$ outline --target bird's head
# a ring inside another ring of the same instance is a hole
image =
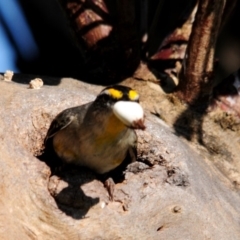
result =
[[[101,91],[97,98],[98,99],[105,102],[113,111],[113,112],[118,119],[123,122],[126,126],[137,129],[145,129],[144,120],[144,112],[142,107],[139,103],[139,95],[136,90],[134,90],[129,87],[124,86],[120,85],[113,85],[115,86],[111,86],[107,87]]]

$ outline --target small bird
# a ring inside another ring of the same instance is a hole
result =
[[[49,139],[51,139],[53,148],[57,155],[61,158],[63,162],[87,167],[99,174],[104,174],[114,169],[121,164],[126,157],[128,151],[132,151],[136,147],[137,137],[134,129],[145,129],[144,120],[144,112],[139,102],[139,94],[134,90],[128,87],[120,85],[114,85],[103,89],[94,101],[83,105],[67,109],[58,114],[51,124],[45,139],[45,147]]]

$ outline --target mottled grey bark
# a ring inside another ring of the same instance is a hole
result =
[[[124,181],[116,184],[116,188],[113,202],[109,202],[107,192],[102,183],[96,179],[94,174],[87,171],[73,170],[67,171],[59,178],[53,174],[50,178],[51,171],[47,165],[34,156],[41,150],[43,140],[49,125],[54,116],[63,109],[93,100],[102,87],[85,84],[79,81],[64,78],[58,86],[45,86],[38,90],[28,89],[27,84],[0,81],[0,100],[1,104],[0,113],[0,164],[1,170],[0,174],[1,182],[0,189],[1,193],[0,210],[0,238],[9,240],[15,239],[144,239],[240,239],[239,225],[240,197],[237,192],[233,191],[227,179],[223,177],[211,163],[202,158],[173,133],[172,129],[168,127],[156,117],[146,111],[146,119],[147,130],[138,132],[138,162],[133,163],[126,171]],[[49,80],[43,77],[45,83]],[[55,83],[53,78],[51,84]]]

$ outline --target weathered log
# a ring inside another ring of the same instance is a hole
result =
[[[0,123],[0,157],[1,175],[0,239],[148,239],[240,239],[239,227],[240,197],[237,192],[233,191],[229,182],[211,163],[202,158],[173,133],[172,129],[146,110],[147,130],[138,132],[138,161],[128,166],[124,181],[117,183],[113,202],[109,202],[107,192],[101,181],[97,180],[94,174],[88,171],[73,169],[64,173],[61,178],[54,175],[50,176],[51,172],[47,164],[35,157],[41,152],[43,140],[50,123],[54,116],[63,109],[93,100],[102,87],[85,84],[76,80],[62,79],[58,86],[50,86],[46,85],[37,90],[29,89],[27,85],[11,82],[0,81],[1,114]],[[44,83],[49,79],[43,78]]]

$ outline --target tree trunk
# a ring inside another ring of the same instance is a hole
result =
[[[182,78],[177,88],[177,92],[176,93],[178,97],[188,103],[193,104],[204,102],[206,102],[206,100],[209,96],[212,90],[213,85],[212,78],[215,45],[222,18],[221,19],[225,5],[226,0],[200,0],[199,3],[198,9],[190,38],[185,61],[185,65],[182,72]]]
[[[138,161],[129,165],[124,176],[124,181],[116,183],[113,202],[109,201],[107,192],[102,183],[90,171],[73,168],[65,172],[59,177],[52,173],[46,163],[35,157],[41,150],[44,137],[52,119],[63,109],[92,101],[103,87],[88,85],[76,80],[66,79],[60,81],[44,77],[44,83],[59,84],[55,86],[44,86],[38,90],[29,89],[27,85],[10,82],[0,81],[0,103],[5,107],[0,108],[0,153],[1,179],[0,224],[0,239],[6,240],[27,239],[110,239],[215,239],[219,240],[232,239],[240,239],[239,223],[240,197],[237,192],[232,190],[227,180],[219,173],[217,169],[191,149],[156,117],[152,115],[146,110],[146,131],[138,131]],[[30,78],[15,76],[16,81],[24,83],[28,82]],[[153,94],[146,85],[141,87],[145,94]],[[144,103],[144,93],[141,99]]]

